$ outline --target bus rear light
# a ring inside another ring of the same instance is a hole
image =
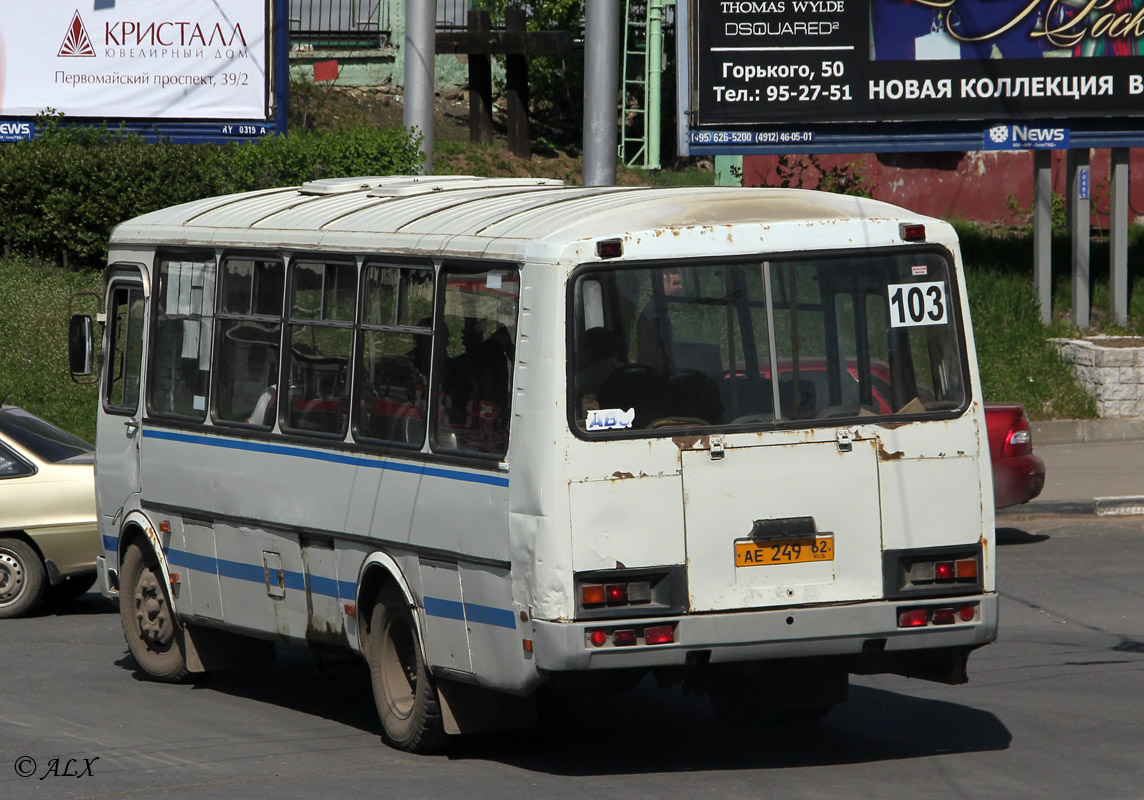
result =
[[[581,588],[581,601],[583,606],[588,607],[605,605],[605,590],[603,585],[583,585]]]
[[[899,227],[900,238],[904,241],[911,242],[925,241],[926,234],[924,224],[901,223]]]
[[[605,595],[605,600],[608,605],[625,605],[628,601],[628,593],[626,584],[619,583],[615,584],[609,584],[604,587]]]
[[[982,552],[980,547],[967,546],[924,549],[888,550],[883,553],[883,569],[885,598],[964,595],[982,591]]]
[[[628,603],[635,604],[647,603],[651,601],[651,583],[648,581],[637,581],[628,584],[627,589]]]
[[[952,624],[955,620],[955,610],[952,608],[934,608],[932,615],[932,622],[937,625]]]
[[[674,627],[670,625],[647,627],[644,632],[646,644],[651,645],[667,644],[674,643]]]
[[[607,632],[601,629],[596,629],[589,632],[588,637],[591,644],[596,647],[602,647],[608,642],[608,636]]]
[[[623,629],[614,631],[612,639],[615,646],[632,646],[638,643],[635,629]]]
[[[575,576],[575,592],[578,618],[617,618],[674,614],[684,612],[686,605],[686,578],[683,566],[621,568],[580,573]]]
[[[916,628],[934,625],[949,625],[959,622],[974,622],[978,617],[978,603],[965,603],[959,606],[945,606],[898,609],[898,628]]]
[[[978,565],[976,559],[962,559],[955,562],[956,579],[960,581],[967,580],[975,580],[978,576]]]
[[[899,611],[898,622],[898,628],[925,627],[928,623],[928,615],[926,609],[911,609]]]

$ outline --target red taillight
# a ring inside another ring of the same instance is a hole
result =
[[[589,640],[593,646],[600,647],[607,643],[608,637],[607,632],[600,629],[589,631]]]
[[[954,580],[956,576],[954,562],[936,562],[934,566],[935,581],[949,581]]]
[[[1022,411],[1010,427],[1005,437],[1002,449],[1002,456],[1013,456],[1028,455],[1032,453],[1032,446],[1030,426],[1026,414]]]
[[[926,236],[924,224],[910,223],[901,223],[899,227],[900,238],[904,241],[911,242],[924,241]]]
[[[976,616],[976,606],[972,604],[967,604],[960,607],[958,615],[962,621],[968,622],[974,620]]]
[[[674,642],[674,628],[670,625],[656,626],[645,628],[645,642],[649,645],[668,644]]]
[[[619,583],[615,584],[608,584],[604,587],[606,602],[609,605],[621,605],[627,603],[627,584]]]
[[[617,646],[629,646],[634,645],[638,642],[635,629],[624,629],[622,630],[616,630],[613,635],[613,643]]]
[[[955,610],[952,608],[934,608],[932,615],[932,622],[935,624],[952,624],[955,620]]]
[[[928,618],[926,609],[915,609],[903,610],[899,612],[898,627],[905,628],[926,626],[928,622]]]

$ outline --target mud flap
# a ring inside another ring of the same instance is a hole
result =
[[[539,722],[535,696],[521,697],[452,681],[438,679],[437,686],[442,712],[445,731],[449,734],[461,734],[520,729],[533,727]]]
[[[883,652],[875,655],[868,653],[863,654],[855,674],[869,674],[886,673],[951,685],[960,685],[968,682],[967,664],[969,655],[977,646],[954,647],[911,651]]]

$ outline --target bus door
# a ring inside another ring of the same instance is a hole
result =
[[[140,491],[139,449],[141,414],[142,357],[144,348],[145,298],[143,283],[136,268],[120,267],[113,274],[108,284],[101,401],[104,413],[98,416],[96,445],[97,505],[105,517],[101,522],[101,530],[110,534],[115,528],[111,524],[129,497]]]
[[[708,449],[690,449],[682,453],[689,601],[692,612],[869,599],[881,595],[881,526],[875,439],[854,437],[845,429],[814,432],[813,440],[763,446],[727,446],[714,437]]]
[[[965,384],[947,260],[936,252],[905,251],[801,258],[762,264],[761,272],[747,266],[729,272],[720,345],[726,380],[722,388],[723,422],[732,425],[764,424],[770,431],[718,430],[681,450],[689,591],[692,611],[859,601],[883,596],[882,557],[885,523],[882,501],[886,480],[916,487],[923,442],[949,435],[947,427],[926,422],[964,409]],[[909,438],[913,459],[891,447],[900,463],[892,474],[884,474],[879,458],[887,434],[900,445]],[[697,305],[712,305],[718,293],[704,289],[699,271],[691,277]],[[716,326],[692,326],[691,338]],[[676,348],[687,326],[675,324]],[[713,336],[709,361],[716,361]]]

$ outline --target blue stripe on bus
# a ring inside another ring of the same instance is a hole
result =
[[[473,603],[464,603],[466,618],[470,623],[483,624],[512,629],[516,629],[516,617],[512,611]]]
[[[308,450],[303,448],[182,433],[147,428],[143,432],[143,437],[229,449],[288,456],[339,464],[400,472],[501,487],[507,487],[510,481],[507,477],[440,468],[353,456],[334,452]]]
[[[437,617],[462,621],[465,619],[464,608],[461,602],[439,598],[426,596],[424,599],[424,607],[427,615]]]
[[[467,603],[426,596],[423,600],[426,615],[510,629],[516,629],[516,615],[510,610],[473,603]],[[170,565],[239,580],[265,585],[266,576],[264,567],[168,548],[166,554]],[[357,583],[310,575],[309,590],[312,594],[340,599],[351,599],[356,596]],[[301,591],[306,590],[306,576],[299,572],[283,570],[285,587]],[[106,535],[102,538],[106,552],[115,553],[118,549],[118,538]]]
[[[426,596],[423,600],[425,611],[428,616],[438,617],[477,624],[481,624],[512,629],[516,629],[516,620],[515,615],[512,611],[473,603],[463,603],[458,601]]]

